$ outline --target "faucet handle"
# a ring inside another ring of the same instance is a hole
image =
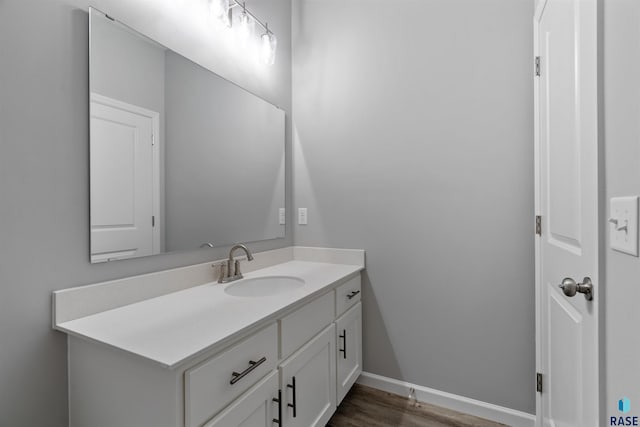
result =
[[[232,277],[233,269],[233,261],[232,259],[228,259],[226,262],[227,278],[228,278]]]
[[[237,277],[242,278],[242,275],[240,265],[240,260],[235,260],[234,271],[234,277]]]
[[[227,276],[226,272],[227,268],[227,263],[225,262],[223,262],[219,264],[218,265],[220,269],[219,272],[218,283],[223,283],[225,279]]]

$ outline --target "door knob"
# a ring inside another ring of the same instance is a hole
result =
[[[589,302],[593,299],[593,285],[589,277],[585,277],[582,283],[576,283],[574,279],[569,278],[565,278],[559,286],[563,291],[566,296],[571,297],[575,296],[577,292],[578,293],[582,293]]]

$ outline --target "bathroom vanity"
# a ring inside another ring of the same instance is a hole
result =
[[[364,251],[290,247],[251,255],[236,266],[231,260],[203,264],[54,292],[54,328],[68,334],[69,413],[71,427],[141,427],[324,426],[362,370],[360,273],[364,268]],[[89,8],[90,59],[90,111],[91,263],[102,263],[175,251],[226,246],[234,242],[271,240],[285,236],[285,111],[119,21],[117,17]],[[234,182],[232,195],[227,186],[210,185],[236,175],[239,157],[247,174]],[[240,266],[246,277],[229,283],[219,283],[239,278]]]
[[[218,284],[211,263],[67,290],[54,292],[54,328],[68,333],[70,427],[152,427],[311,426],[324,426],[362,370],[361,315],[361,272],[364,268],[364,251],[293,247],[255,254],[256,262],[242,261],[245,278],[228,284]]]

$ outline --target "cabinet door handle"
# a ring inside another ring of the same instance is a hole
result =
[[[287,406],[292,408],[293,410],[293,416],[295,419],[297,414],[296,395],[296,379],[294,375],[292,378],[292,384],[287,384],[287,387],[292,389],[292,403],[288,403]]]
[[[282,391],[280,388],[278,391],[278,398],[272,398],[273,402],[277,402],[278,404],[278,417],[277,419],[273,418],[272,422],[276,424],[281,425],[282,415]]]
[[[240,373],[236,372],[232,372],[232,378],[230,382],[231,386],[243,378],[248,374],[255,369],[260,365],[266,361],[266,357],[262,357],[262,358],[257,361],[257,362],[250,360],[249,363],[249,367]]]
[[[360,290],[359,290],[351,292],[348,296],[347,294],[347,297],[348,299],[352,299],[353,298],[360,293]]]
[[[343,334],[339,335],[339,336],[343,341],[343,348],[338,350],[338,351],[343,353],[343,358],[345,359],[347,358],[346,351],[346,329],[343,329]]]

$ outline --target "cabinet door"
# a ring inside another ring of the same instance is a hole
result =
[[[204,427],[271,427],[277,423],[273,420],[278,420],[278,404],[285,404],[277,402],[279,386],[278,373],[275,371],[264,379],[236,400],[216,417],[204,425]]]
[[[283,400],[283,425],[287,427],[324,427],[336,409],[335,325],[331,324],[319,334],[282,364],[280,369]]]
[[[355,382],[362,371],[362,314],[361,303],[358,303],[336,321],[337,373],[337,404],[339,404]]]

